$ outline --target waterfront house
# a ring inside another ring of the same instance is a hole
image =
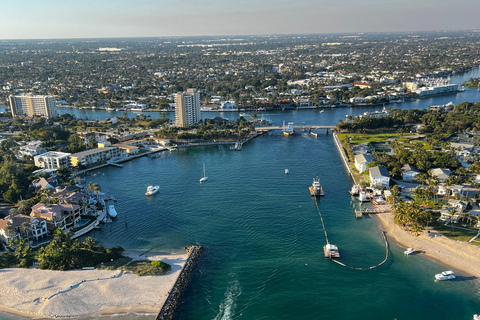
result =
[[[3,219],[0,219],[0,239],[6,243],[11,239],[35,239],[37,240],[41,237],[47,235],[47,227],[45,219],[23,215],[17,215],[13,216],[9,215]],[[24,222],[28,223],[29,227],[28,236],[26,231],[22,230],[21,226]],[[11,231],[9,233],[8,228],[10,226]]]
[[[449,203],[441,207],[440,213],[441,215],[439,219],[441,221],[450,221],[450,219],[453,223],[457,223],[460,218],[460,216],[464,211],[466,209],[467,203],[464,202],[460,200],[450,200],[447,202]],[[456,212],[452,214],[453,210]]]
[[[375,166],[377,167],[371,167],[369,171],[369,173],[370,183],[372,187],[381,187],[388,188],[390,183],[390,176],[387,169],[386,168]]]
[[[405,181],[413,181],[417,178],[415,178],[419,173],[419,171],[413,166],[409,164],[405,164],[401,169],[402,175],[402,179]]]
[[[359,154],[355,155],[355,168],[361,173],[367,170],[368,169],[368,165],[372,160],[373,162],[373,158],[371,155],[367,154]]]
[[[47,229],[52,232],[57,228],[65,230],[75,227],[84,209],[81,206],[72,204],[49,204],[39,203],[32,207],[32,210],[30,216],[40,218],[42,218],[46,220]]]
[[[442,183],[449,178],[452,174],[452,173],[449,169],[435,168],[436,169],[432,169],[431,172],[432,177],[436,177],[440,183]]]
[[[43,178],[39,178],[32,181],[32,185],[35,189],[35,192],[39,192],[37,191],[44,189],[49,189],[54,190],[57,184],[57,182],[56,178],[49,178],[50,181],[42,177]]]

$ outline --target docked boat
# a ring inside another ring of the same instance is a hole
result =
[[[313,182],[309,189],[311,196],[316,197],[324,196],[324,192],[322,186],[320,185],[320,181],[318,177],[317,177],[313,179]]]
[[[383,197],[379,196],[381,197],[376,197],[372,199],[371,200],[372,203],[376,205],[382,205],[386,203],[386,201]]]
[[[108,214],[111,218],[115,218],[118,215],[115,209],[114,205],[109,205],[108,210]]]
[[[350,194],[354,196],[358,196],[360,191],[358,185],[355,184],[355,186],[354,184],[349,192]]]
[[[150,196],[158,192],[160,188],[158,185],[156,186],[148,186],[147,188],[147,192],[145,194],[146,196]]]
[[[435,279],[438,280],[449,280],[454,279],[456,278],[453,271],[449,270],[450,271],[443,271],[442,273],[438,274],[435,275]]]
[[[205,162],[203,165],[203,170],[204,176],[201,178],[200,178],[199,182],[200,180],[200,183],[206,182],[208,179],[208,178],[205,173]]]
[[[334,245],[327,243],[323,248],[325,257],[330,258],[338,258],[340,257],[338,249],[339,248],[335,245]]]
[[[365,191],[361,191],[360,193],[359,191],[358,198],[357,196],[358,201],[362,202],[366,202],[370,201],[368,197],[366,195]]]
[[[406,252],[405,250],[404,253],[405,255],[409,255],[415,252],[416,250],[413,248],[407,248]]]

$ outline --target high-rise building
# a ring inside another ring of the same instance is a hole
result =
[[[198,124],[201,120],[200,115],[200,96],[199,92],[195,89],[187,89],[187,91],[183,93],[178,93],[176,97],[176,106],[175,110],[176,122],[176,126],[180,127],[184,127]]]
[[[22,116],[40,116],[45,117],[48,119],[54,117],[58,115],[57,111],[56,102],[55,98],[51,96],[38,96],[30,94],[25,95],[9,96],[10,106],[11,111],[13,117]]]

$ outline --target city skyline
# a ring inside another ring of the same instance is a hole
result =
[[[228,35],[337,33],[373,32],[431,31],[436,30],[471,30],[480,29],[476,14],[480,9],[480,3],[470,0],[462,0],[454,2],[445,0],[436,1],[426,0],[415,2],[411,0],[404,1],[394,0],[385,1],[373,0],[358,2],[347,0],[341,2],[305,0],[299,3],[281,0],[265,0],[258,2],[252,0],[232,1],[204,0],[160,1],[146,0],[134,2],[129,0],[84,1],[81,5],[76,2],[53,0],[40,3],[28,0],[4,3],[4,12],[12,12],[17,14],[7,14],[0,22],[0,40],[19,39],[94,38],[138,37],[203,36]]]

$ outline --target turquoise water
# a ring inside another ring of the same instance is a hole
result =
[[[420,256],[403,256],[403,250],[390,241],[390,257],[385,265],[370,271],[354,271],[340,266],[324,258],[322,250],[325,240],[319,215],[307,189],[315,176],[319,176],[326,194],[319,203],[331,243],[338,244],[344,263],[358,267],[374,266],[385,258],[385,247],[378,223],[374,218],[354,219],[348,193],[351,183],[331,136],[321,135],[316,139],[306,134],[285,137],[278,133],[270,133],[247,143],[241,152],[234,152],[225,147],[204,147],[168,153],[154,160],[146,157],[125,163],[123,168],[107,168],[86,177],[88,182],[100,183],[103,192],[114,195],[118,199],[116,206],[119,216],[115,222],[93,235],[107,246],[120,245],[129,248],[174,252],[189,244],[198,243],[206,246],[206,251],[193,275],[175,319],[430,319],[470,319],[480,308],[479,282],[460,273],[457,281],[435,282],[432,276],[446,268]],[[145,185],[160,184],[161,190],[155,197],[144,197]],[[151,316],[129,315],[114,319],[151,319]],[[207,183],[200,184],[199,179],[203,174],[203,163],[206,163]],[[284,174],[286,167],[290,173]]]
[[[383,261],[385,254],[384,243],[377,220],[373,218],[354,219],[348,191],[352,185],[331,136],[321,134],[316,139],[303,132],[289,137],[273,132],[253,140],[244,146],[242,152],[233,152],[227,147],[202,147],[163,154],[155,159],[145,157],[124,163],[124,168],[108,167],[86,177],[87,182],[99,183],[104,193],[114,195],[118,200],[115,205],[119,215],[115,222],[92,234],[106,246],[121,245],[127,248],[179,253],[185,245],[198,243],[206,247],[206,251],[193,275],[175,319],[213,319],[217,320],[240,319],[471,319],[474,313],[480,313],[480,283],[460,272],[456,281],[434,282],[433,275],[447,268],[420,256],[403,256],[403,249],[390,242],[390,257],[385,265],[370,271],[354,271],[340,266],[324,258],[322,250],[325,240],[320,219],[313,199],[309,196],[308,187],[315,176],[319,176],[326,194],[319,202],[330,242],[338,245],[343,263],[359,267],[369,267]],[[311,110],[273,113],[266,115],[276,120],[303,121],[318,124],[336,123],[340,111],[344,114],[347,108],[322,112]],[[161,185],[161,191],[153,197],[145,197],[145,185]],[[120,320],[147,320],[153,316],[126,315],[113,317]],[[0,314],[0,320],[18,320],[22,317]],[[206,166],[207,182],[200,185],[199,178],[203,176],[203,162]]]

